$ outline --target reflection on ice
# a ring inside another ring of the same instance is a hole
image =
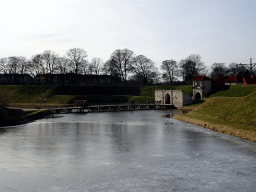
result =
[[[24,126],[10,129],[3,129],[0,135],[0,191],[253,191],[256,187],[255,179],[256,175],[256,147],[254,143],[175,120],[170,118],[170,114],[181,113],[181,111],[169,110],[136,111],[82,114],[67,114],[52,118],[42,119]]]

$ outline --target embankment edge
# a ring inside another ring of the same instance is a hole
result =
[[[172,118],[181,121],[199,126],[205,128],[215,131],[228,134],[234,136],[256,142],[256,133],[253,133],[249,131],[237,129],[223,125],[214,124],[209,122],[193,118],[179,115],[177,115]]]

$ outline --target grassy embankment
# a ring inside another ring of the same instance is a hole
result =
[[[67,95],[68,94],[63,95],[56,93],[56,87],[52,86],[10,86],[0,85],[0,98],[10,105],[11,107],[28,108],[32,109],[37,107],[42,108],[49,106],[53,106],[72,105],[74,99],[81,99],[88,100],[90,104],[99,103],[105,104],[110,103],[128,103],[133,100],[136,103],[145,103],[149,100],[151,104],[155,102],[154,96],[155,90],[160,89],[166,89],[183,90],[188,94],[192,95],[192,86],[150,86],[140,87],[140,96],[122,95],[72,95],[73,94]]]
[[[88,100],[90,104],[99,103],[114,103],[112,102],[122,103],[127,102],[130,96],[120,95],[114,95],[110,96],[106,95],[84,95],[60,94],[56,93],[56,87],[52,86],[8,86],[0,85],[0,95],[1,103],[5,103],[9,105],[9,107],[26,108],[34,109],[34,108],[57,107],[65,105],[72,105],[73,100],[79,99]],[[72,91],[69,92],[72,93]]]
[[[238,85],[236,86],[230,86],[229,90],[218,92],[212,95],[203,103],[199,105],[192,111],[186,114],[178,115],[172,118],[194,124],[217,131],[225,133],[256,142],[256,85]]]
[[[42,106],[48,104],[53,104],[57,105],[61,103],[62,102],[67,102],[68,97],[59,97],[54,95],[54,87],[46,86],[9,86],[1,85],[0,88],[0,98],[4,101],[1,103],[6,103],[7,105],[20,107],[25,108],[34,108],[40,106]],[[46,101],[43,99],[46,98]]]

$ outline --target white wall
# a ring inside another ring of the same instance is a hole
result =
[[[161,104],[165,104],[165,95],[168,94],[170,95],[170,105],[173,105],[178,108],[184,106],[182,105],[187,105],[192,103],[192,97],[183,91],[181,90],[155,90],[155,102],[162,100]]]
[[[156,104],[158,100],[159,103],[159,101],[163,102],[163,96],[162,95],[163,91],[161,90],[155,90],[155,102]]]

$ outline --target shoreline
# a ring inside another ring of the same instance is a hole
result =
[[[234,136],[251,141],[256,142],[256,133],[253,133],[249,131],[237,129],[235,128],[223,125],[215,124],[205,121],[194,118],[178,115],[175,116],[171,118],[181,121],[199,126],[205,128],[215,131],[228,134]]]
[[[3,125],[0,125],[0,128],[3,128],[11,126],[16,126],[26,124],[34,121],[40,119],[47,117],[49,115],[50,115],[49,111],[45,110],[38,110],[40,111],[35,111],[35,112],[22,117],[18,119],[7,119]]]

